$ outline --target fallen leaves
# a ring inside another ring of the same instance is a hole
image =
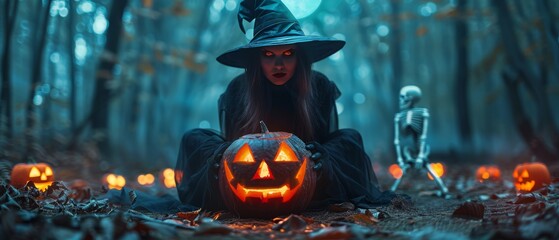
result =
[[[452,216],[455,217],[463,218],[468,219],[483,219],[485,209],[485,205],[481,203],[475,202],[466,202],[461,205],[453,212]]]
[[[280,219],[274,219],[274,221],[278,221],[278,223],[273,226],[272,229],[276,231],[285,232],[293,231],[296,232],[301,232],[305,230],[306,230],[308,225],[313,223],[314,221],[310,218],[305,218],[301,216],[292,214],[287,217],[288,218]]]
[[[328,206],[327,210],[331,212],[345,212],[350,211],[355,209],[355,205],[350,202],[341,202],[343,203],[336,204],[332,204]]]

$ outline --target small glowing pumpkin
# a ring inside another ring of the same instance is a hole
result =
[[[403,173],[403,172],[399,165],[397,164],[393,164],[389,166],[388,170],[391,176],[395,179],[400,179],[402,177]]]
[[[163,185],[167,188],[175,188],[176,186],[175,174],[175,170],[174,170],[170,168],[167,168],[162,171],[161,170],[160,178]]]
[[[525,163],[517,165],[513,172],[513,180],[516,190],[521,193],[525,193],[533,191],[541,188],[551,183],[551,179],[550,174],[546,165],[542,163],[536,162],[529,163]]]
[[[501,179],[501,174],[500,170],[497,166],[491,165],[482,165],[477,169],[476,174],[476,180],[480,182],[493,181],[500,181]]]
[[[142,174],[137,177],[137,181],[140,185],[145,186],[150,186],[154,183],[155,179],[155,176],[153,174],[149,173],[145,174]]]
[[[107,186],[110,189],[114,189],[121,190],[126,184],[126,180],[123,176],[111,173],[107,174],[105,174],[102,179],[103,184]]]
[[[273,217],[296,212],[305,209],[309,203],[314,192],[316,181],[315,173],[313,169],[313,163],[309,160],[310,152],[306,150],[304,142],[291,133],[281,132],[269,132],[261,121],[262,133],[245,135],[232,143],[224,152],[219,174],[220,188],[224,202],[231,211],[242,217]]]
[[[43,163],[21,163],[14,166],[11,172],[11,177],[10,182],[14,187],[19,188],[23,187],[31,180],[39,190],[44,191],[53,183],[54,179],[54,173],[50,165]]]
[[[433,170],[436,176],[437,175],[440,179],[443,175],[444,176],[446,168],[443,163],[429,163],[430,166]],[[433,175],[432,177],[430,173],[427,173],[430,180],[434,180]]]

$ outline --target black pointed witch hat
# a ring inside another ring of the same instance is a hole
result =
[[[250,21],[255,20],[254,27],[254,36],[248,44],[231,50],[224,53],[217,57],[217,61],[225,65],[241,68],[245,68],[251,60],[249,56],[254,49],[262,47],[271,46],[295,44],[305,52],[312,63],[323,59],[333,54],[339,50],[345,45],[345,41],[328,37],[305,35],[300,26],[298,21],[283,3],[281,0],[243,0],[240,4],[238,16],[239,28],[246,33],[242,23],[243,20]]]

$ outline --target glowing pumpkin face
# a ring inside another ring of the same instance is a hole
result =
[[[315,173],[312,169],[312,165],[309,159],[310,152],[306,150],[303,142],[297,137],[292,134],[283,132],[267,132],[260,134],[254,134],[246,135],[235,141],[224,152],[219,176],[220,188],[224,201],[230,210],[241,216],[262,217],[272,217],[302,210],[308,205],[314,192],[315,184]]]
[[[501,179],[501,174],[500,170],[497,166],[487,165],[482,165],[477,169],[476,174],[476,178],[479,182],[492,181],[500,181]]]
[[[541,188],[545,185],[549,185],[551,182],[550,174],[545,164],[535,162],[533,163],[526,163],[517,165],[513,173],[514,183],[515,187],[518,192],[525,193],[533,191]]]
[[[16,188],[20,188],[26,185],[31,180],[39,190],[44,191],[51,185],[54,180],[54,173],[52,169],[49,165],[45,163],[29,164],[20,163],[15,165],[12,170],[10,183]]]

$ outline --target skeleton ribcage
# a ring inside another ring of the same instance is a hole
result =
[[[428,115],[427,109],[423,108],[414,108],[412,109],[403,111],[398,114],[400,130],[401,137],[410,137],[414,138],[414,141],[418,141],[422,134],[424,125],[425,115]]]

